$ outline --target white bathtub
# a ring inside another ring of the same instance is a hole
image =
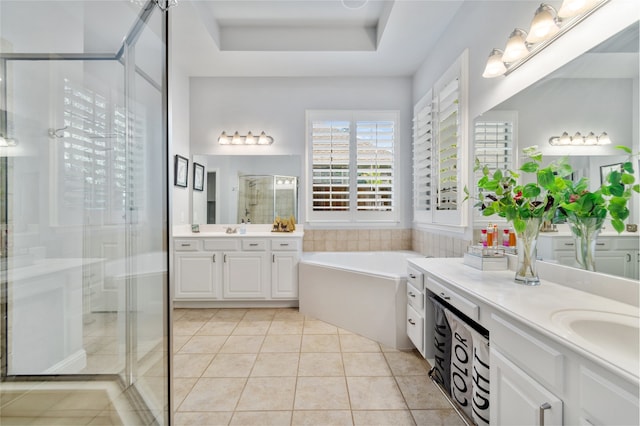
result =
[[[302,313],[369,338],[391,348],[408,349],[413,347],[406,334],[406,286],[407,258],[422,257],[419,253],[408,251],[388,251],[385,252],[305,252],[299,266],[299,308]]]

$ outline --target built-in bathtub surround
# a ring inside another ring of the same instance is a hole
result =
[[[303,248],[304,252],[315,251],[373,251],[396,250],[411,250],[411,229],[333,229],[313,230],[305,229]]]
[[[425,230],[413,229],[412,236],[412,250],[428,257],[462,257],[467,250],[468,246],[473,242],[451,235],[438,234]]]

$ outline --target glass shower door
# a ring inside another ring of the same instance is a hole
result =
[[[7,146],[0,146],[0,215],[2,230],[0,265],[2,325],[0,329],[0,424],[52,423],[165,424],[169,422],[169,320],[167,232],[166,46],[166,16],[153,1],[1,1],[0,8],[0,135]]]

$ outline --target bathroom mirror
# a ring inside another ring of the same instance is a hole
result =
[[[254,224],[272,224],[275,216],[288,217],[292,215],[298,222],[299,201],[298,190],[302,167],[301,155],[199,155],[195,154],[192,161],[205,166],[204,190],[192,192],[192,223],[205,224],[235,224],[248,219]]]
[[[638,152],[639,87],[638,82],[639,56],[639,24],[637,22],[549,75],[476,118],[475,123],[482,122],[487,117],[499,120],[510,120],[513,124],[514,153],[520,156],[524,147],[535,145],[539,147],[546,162],[567,157],[574,170],[574,179],[588,177],[593,190],[601,184],[600,167],[622,162],[628,157],[625,153],[615,148],[616,144],[627,146],[634,152]],[[551,146],[548,140],[553,136],[561,136],[564,131],[572,136],[579,131],[584,137],[590,132],[599,135],[606,131],[612,142],[609,146]],[[639,223],[638,195],[628,204],[632,214],[626,223]],[[638,164],[636,160],[636,178],[638,181]]]

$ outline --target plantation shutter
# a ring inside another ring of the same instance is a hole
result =
[[[311,136],[312,142],[312,209],[316,211],[348,211],[350,207],[350,176],[349,172],[350,158],[350,121],[343,121],[318,120],[312,122]]]
[[[389,211],[393,210],[394,152],[394,121],[356,121],[357,177],[357,211]]]
[[[438,93],[436,100],[437,110],[437,139],[438,149],[436,153],[437,190],[436,205],[436,210],[458,210],[458,170],[459,148],[458,143],[460,132],[460,122],[459,99],[460,93],[459,76],[452,80]]]
[[[413,122],[414,137],[413,142],[414,210],[416,215],[422,212],[430,212],[432,208],[431,202],[432,196],[432,177],[433,121],[432,99],[431,90],[420,103],[416,105]]]

